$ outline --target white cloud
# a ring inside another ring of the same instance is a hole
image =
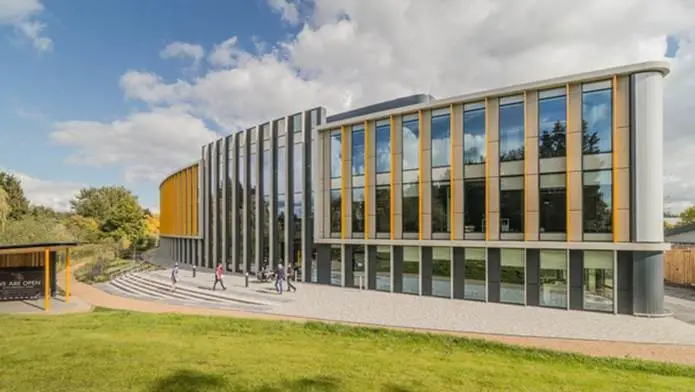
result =
[[[188,43],[178,42],[173,42],[168,45],[160,52],[160,56],[164,59],[191,59],[193,62],[192,67],[196,68],[200,63],[205,54],[205,52],[202,46]]]
[[[40,205],[52,208],[58,211],[70,211],[70,202],[79,191],[86,185],[76,183],[45,180],[39,179],[20,172],[0,168],[0,170],[13,174],[20,182],[25,195],[32,205]]]
[[[5,25],[11,26],[21,35],[26,39],[30,40],[35,48],[40,52],[49,51],[52,47],[52,40],[41,34],[46,26],[37,20],[36,17],[44,11],[44,7],[40,0],[0,0],[0,26]]]
[[[211,67],[196,79],[167,81],[152,73],[129,71],[119,81],[127,98],[146,102],[153,112],[136,115],[147,118],[171,107],[176,108],[176,117],[187,119],[180,124],[170,120],[165,131],[153,121],[126,134],[135,139],[129,143],[113,143],[123,137],[117,124],[86,123],[93,132],[82,129],[83,139],[73,136],[71,143],[80,145],[80,155],[85,161],[102,160],[102,154],[133,168],[133,144],[150,159],[137,158],[138,164],[158,166],[184,165],[190,157],[183,149],[174,157],[163,153],[157,146],[172,144],[179,134],[197,134],[187,142],[201,144],[213,135],[201,122],[191,127],[196,118],[202,118],[227,132],[319,104],[334,112],[416,92],[423,92],[442,97],[567,74],[647,60],[658,60],[664,57],[667,35],[681,37],[681,46],[667,82],[666,97],[666,167],[669,174],[679,179],[681,186],[666,189],[670,200],[691,200],[695,183],[688,163],[695,152],[695,136],[689,130],[695,120],[695,42],[695,2],[687,0],[588,0],[580,2],[549,0],[526,1],[492,0],[451,1],[386,0],[374,1],[350,0],[304,0],[305,7],[297,7],[298,2],[271,1],[269,6],[290,21],[295,20],[292,8],[297,10],[296,20],[304,21],[297,34],[259,53],[243,50],[234,37],[214,47],[206,59]],[[101,134],[112,142],[109,154],[103,154]],[[131,115],[123,124],[135,124]]]
[[[282,19],[287,22],[293,25],[297,24],[299,21],[299,16],[300,16],[297,4],[289,0],[268,0],[268,4],[272,10],[280,14]]]

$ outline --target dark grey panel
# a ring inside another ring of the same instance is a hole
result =
[[[343,273],[344,285],[346,287],[354,287],[354,278],[353,274],[354,268],[354,259],[353,261],[354,248],[357,246],[351,245],[344,245],[342,248],[342,261],[344,264],[344,275]]]
[[[487,266],[488,288],[488,302],[493,302],[497,303],[500,302],[500,279],[501,253],[499,248],[487,248]]]
[[[526,304],[529,306],[538,306],[540,299],[540,282],[539,278],[540,270],[540,251],[537,249],[527,249],[526,254]]]
[[[633,252],[633,313],[655,315],[664,314],[664,294],[663,271],[663,253],[659,252]]]
[[[452,273],[453,283],[453,298],[458,299],[464,299],[465,287],[465,248],[453,248],[453,269]]]
[[[582,251],[576,250],[570,250],[570,258],[569,262],[570,266],[569,276],[570,280],[570,297],[569,299],[570,309],[577,310],[583,309],[583,267],[583,255]]]
[[[395,245],[392,249],[392,256],[393,265],[392,276],[393,284],[392,289],[394,293],[403,293],[403,248]]]
[[[617,305],[618,313],[625,314],[633,314],[633,257],[632,252],[626,251],[619,251],[617,255]]]
[[[330,285],[331,281],[331,246],[329,245],[322,244],[317,246],[317,283],[321,284]]]
[[[421,295],[426,296],[432,296],[432,277],[433,273],[432,256],[433,252],[431,247],[421,247],[420,273],[420,277]]]
[[[339,121],[354,117],[358,117],[393,109],[425,103],[435,99],[434,97],[426,94],[416,94],[370,105],[329,116],[325,119],[327,123]]]
[[[376,268],[377,246],[367,246],[366,249],[365,261],[367,274],[367,280],[366,284],[368,290],[376,290],[376,275]]]

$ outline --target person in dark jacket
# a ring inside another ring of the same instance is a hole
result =
[[[278,294],[282,294],[283,288],[283,282],[285,279],[286,274],[282,264],[279,264],[276,270],[275,279],[276,279],[275,283],[275,287]]]

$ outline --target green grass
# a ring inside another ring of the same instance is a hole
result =
[[[0,316],[0,391],[23,392],[98,391],[260,391],[540,391],[692,391],[695,384],[695,368],[628,360],[597,359],[582,356],[519,348],[481,341],[452,337],[313,323],[305,324],[211,317],[145,314],[98,309],[90,314],[51,316]]]

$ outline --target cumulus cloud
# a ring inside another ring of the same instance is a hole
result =
[[[44,7],[40,0],[0,0],[0,26],[5,25],[12,27],[22,36],[30,41],[38,52],[49,51],[52,47],[52,40],[42,34],[46,26],[37,19],[40,14],[44,11]]]
[[[268,4],[272,10],[280,14],[282,19],[287,22],[293,25],[298,24],[300,15],[297,4],[289,0],[268,0]]]
[[[23,173],[0,168],[0,170],[13,174],[20,182],[26,197],[32,205],[40,205],[52,208],[58,211],[70,211],[70,202],[84,185],[76,183],[54,181],[39,179]]]
[[[168,45],[160,52],[160,56],[164,59],[191,59],[193,62],[192,67],[196,68],[204,56],[205,52],[202,46],[188,43],[178,42],[173,42]]]
[[[266,50],[252,52],[242,49],[234,36],[215,46],[207,57],[208,69],[196,79],[168,81],[151,72],[129,71],[121,78],[120,85],[128,99],[146,103],[152,110],[114,123],[76,122],[85,139],[57,137],[67,144],[79,145],[81,161],[102,161],[104,155],[123,162],[136,172],[132,154],[119,151],[138,145],[141,152],[147,149],[148,160],[136,159],[140,164],[161,167],[181,158],[178,167],[197,154],[198,146],[214,135],[204,124],[229,132],[312,106],[321,105],[334,112],[409,94],[422,92],[442,97],[601,68],[664,58],[669,35],[680,39],[680,48],[673,61],[673,71],[666,84],[666,169],[680,186],[666,186],[666,195],[672,200],[684,203],[692,197],[695,182],[687,164],[695,151],[695,135],[688,132],[694,120],[695,52],[695,3],[688,0],[622,0],[550,1],[473,0],[464,2],[445,0],[388,0],[372,1],[350,0],[303,0],[298,8],[297,2],[270,1],[270,7],[289,21],[298,20],[298,33],[285,40],[268,45]],[[176,107],[176,118],[186,119],[181,125],[170,121],[165,129],[150,123],[125,128],[139,130],[126,133],[135,140],[113,144],[108,154],[103,154],[100,134],[111,140],[120,140],[124,124],[133,124],[135,117],[149,118]],[[188,143],[199,143],[171,156],[155,146],[172,144],[179,134],[197,134]],[[56,132],[65,132],[65,127],[58,127]]]

